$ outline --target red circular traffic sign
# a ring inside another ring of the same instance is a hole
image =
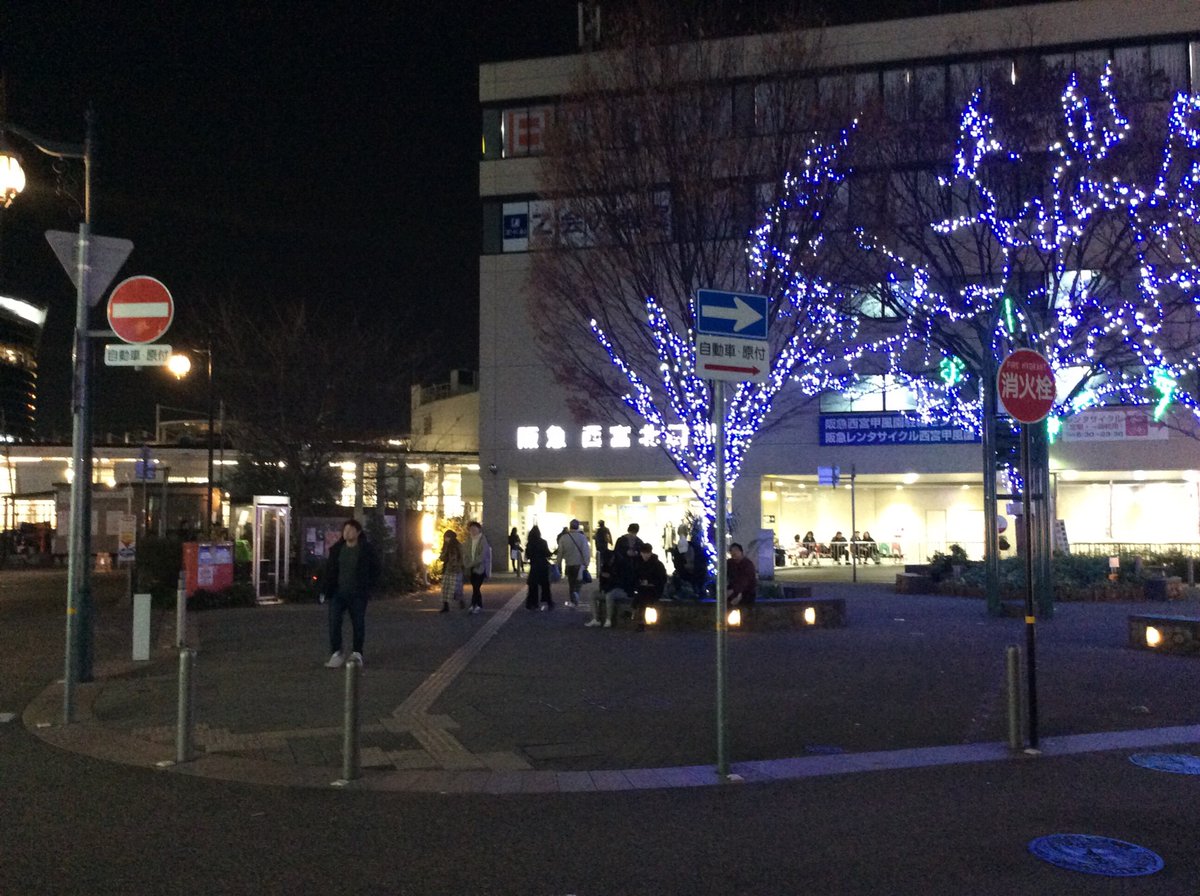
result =
[[[169,327],[173,319],[174,310],[173,299],[165,286],[153,277],[138,275],[122,281],[112,292],[107,306],[107,319],[116,336],[125,342],[135,344],[151,343],[163,335]]]
[[[1052,408],[1056,397],[1056,386],[1052,369],[1046,358],[1039,353],[1030,349],[1018,349],[1006,357],[999,368],[998,377],[998,388],[1000,401],[1005,411],[1019,423],[1030,424],[1039,422],[1047,416]]]

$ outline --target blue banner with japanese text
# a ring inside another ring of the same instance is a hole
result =
[[[926,423],[902,413],[882,412],[872,413],[821,415],[819,441],[821,446],[872,446],[926,444],[968,444],[980,442],[980,435],[948,424]]]

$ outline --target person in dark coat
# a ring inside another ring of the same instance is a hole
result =
[[[742,546],[736,542],[730,545],[726,569],[726,581],[728,605],[734,607],[752,605],[756,597],[757,583],[757,574],[754,564],[744,553]]]
[[[597,576],[605,567],[613,549],[613,542],[611,532],[607,527],[604,520],[599,520],[593,536],[595,548]]]
[[[551,551],[546,541],[542,536],[539,527],[535,525],[530,529],[525,546],[526,561],[529,569],[527,581],[528,587],[525,605],[528,610],[538,610],[540,595],[542,611],[554,608],[550,587],[550,563]]]
[[[343,526],[342,538],[331,547],[320,590],[323,597],[329,604],[329,642],[332,653],[326,664],[330,669],[343,666],[347,659],[343,651],[342,616],[349,612],[353,633],[353,650],[349,657],[361,663],[365,631],[365,609],[380,574],[380,566],[377,552],[363,534],[361,525],[356,519],[348,519]]]
[[[632,603],[634,616],[639,632],[645,629],[645,608],[655,603],[662,598],[668,578],[664,563],[654,554],[652,545],[642,542],[639,547],[639,559],[636,567],[634,595]]]
[[[618,538],[614,548],[614,584],[630,595],[634,593],[636,582],[636,572],[639,562],[639,555],[642,542],[639,536],[640,526],[636,523],[631,523],[627,529],[627,533]]]

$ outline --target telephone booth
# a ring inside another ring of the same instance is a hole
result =
[[[257,603],[280,603],[279,591],[288,583],[291,515],[290,498],[286,496],[253,496],[254,519],[253,538],[252,577]]]

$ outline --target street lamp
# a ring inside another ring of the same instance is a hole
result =
[[[214,506],[213,496],[214,482],[214,410],[215,406],[213,376],[212,349],[211,342],[206,349],[189,349],[194,352],[203,353],[206,357],[206,369],[208,400],[208,422],[206,439],[207,449],[207,512],[204,530],[206,538],[211,538]],[[177,379],[182,379],[191,371],[192,365],[190,357],[183,353],[173,353],[168,357],[167,368]]]
[[[84,166],[83,219],[79,226],[76,256],[76,321],[75,326],[72,407],[72,441],[73,475],[71,483],[64,689],[64,724],[74,721],[74,686],[77,681],[92,681],[92,606],[89,575],[92,459],[91,453],[90,356],[88,287],[91,216],[91,173],[93,130],[92,114],[86,116],[85,140],[81,145],[48,140],[12,124],[0,121],[0,132],[15,135],[49,157],[82,161]],[[6,207],[24,187],[24,175],[17,158],[0,147],[0,192]]]

